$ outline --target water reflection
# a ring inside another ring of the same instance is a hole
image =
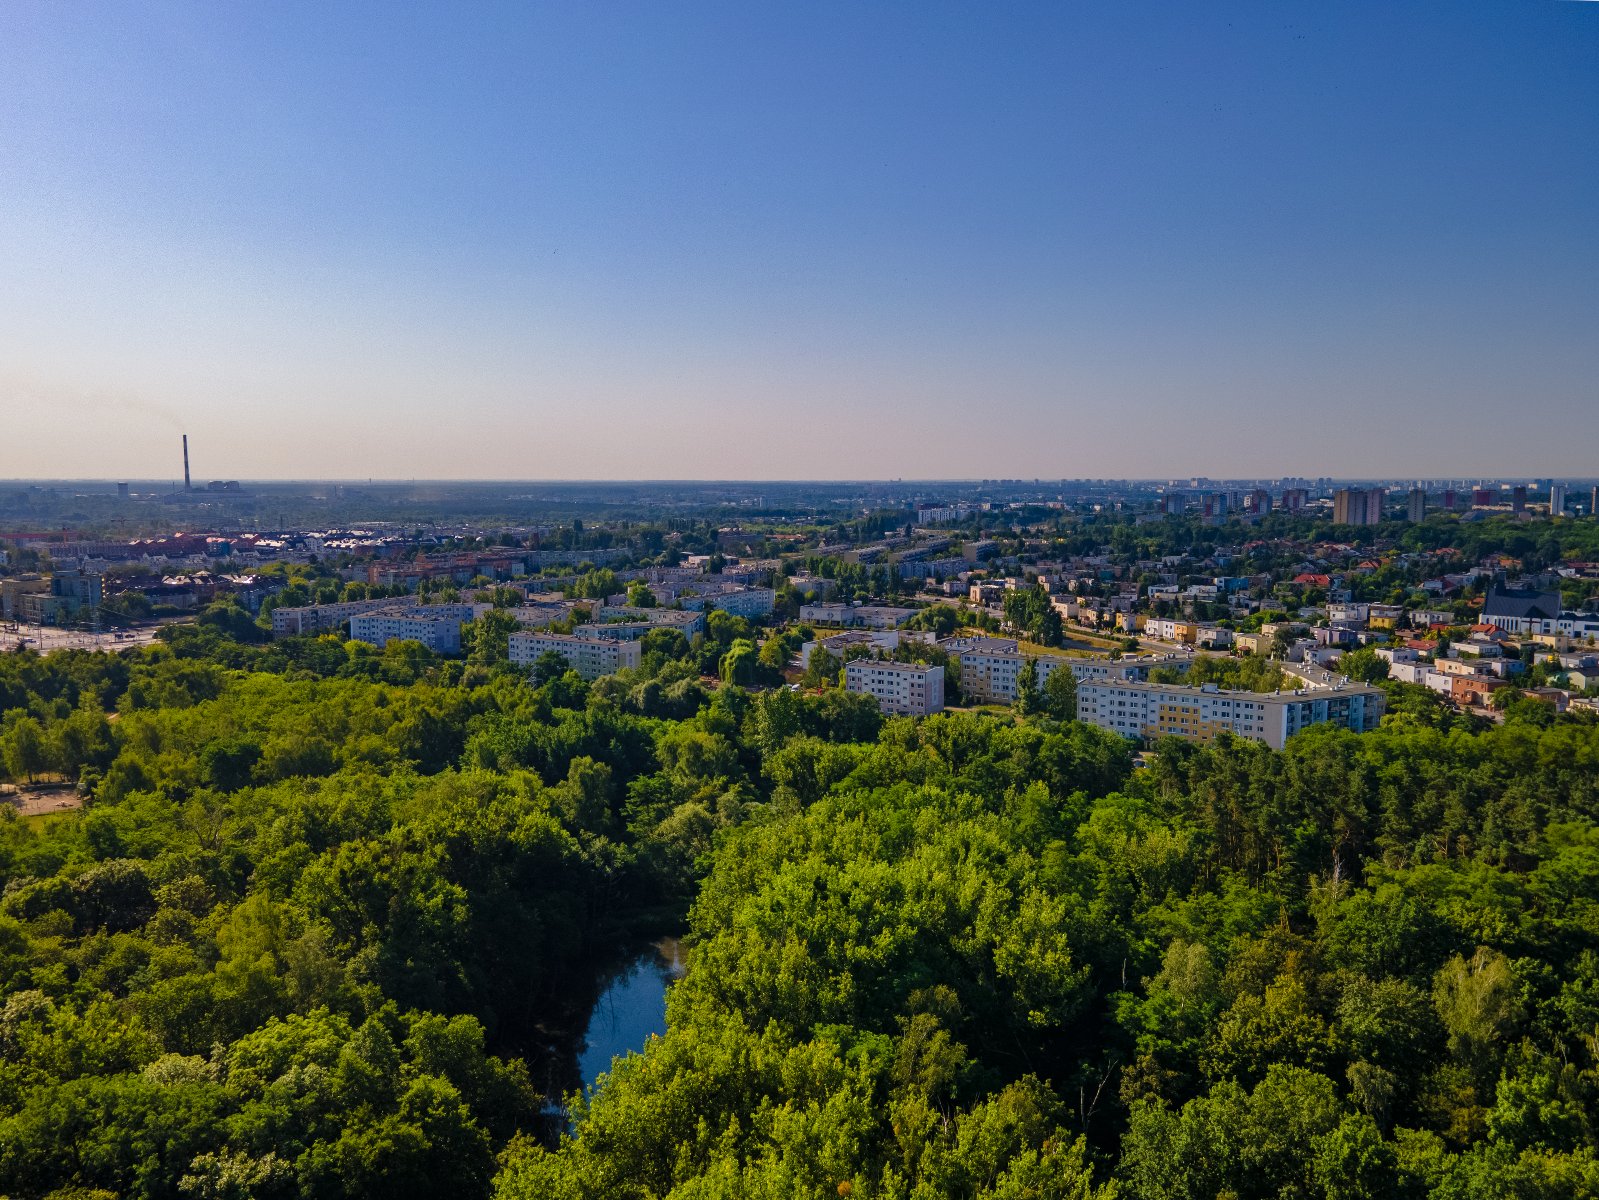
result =
[[[592,1008],[578,1056],[578,1073],[586,1090],[592,1088],[598,1076],[610,1070],[614,1058],[643,1049],[649,1036],[665,1033],[666,990],[684,971],[679,939],[664,937],[623,964],[611,977]]]

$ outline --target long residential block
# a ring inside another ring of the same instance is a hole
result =
[[[552,651],[559,655],[585,680],[592,680],[625,668],[638,668],[643,652],[638,642],[623,639],[527,631],[514,633],[509,636],[509,660],[514,665],[530,669],[544,653]]]
[[[1057,655],[1026,655],[1011,640],[968,637],[946,639],[939,644],[961,663],[961,691],[968,699],[983,703],[1013,704],[1017,696],[1017,682],[1026,663],[1034,662],[1039,688],[1057,669],[1068,669],[1079,683],[1097,679],[1121,679],[1144,680],[1153,667],[1188,663],[1186,658],[1157,656],[1114,659],[1106,657],[1069,657]]]
[[[350,618],[350,635],[352,639],[367,642],[381,649],[391,641],[402,640],[416,641],[441,654],[456,654],[461,650],[460,630],[463,622],[475,618],[475,605],[428,605],[359,614]]]
[[[1204,742],[1224,731],[1262,741],[1274,749],[1282,749],[1288,738],[1309,726],[1331,721],[1361,733],[1377,728],[1386,700],[1380,688],[1344,683],[1333,687],[1272,693],[1221,690],[1213,685],[1193,686],[1150,683],[1123,679],[1081,681],[1077,692],[1078,719],[1131,738],[1179,737]]]
[[[303,635],[335,629],[356,616],[383,610],[418,606],[419,598],[414,595],[296,607],[279,607],[271,613],[274,637]]]

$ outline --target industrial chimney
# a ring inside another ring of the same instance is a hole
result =
[[[187,434],[182,435],[183,449],[184,473],[184,485],[185,491],[191,490],[189,459],[188,449]]]

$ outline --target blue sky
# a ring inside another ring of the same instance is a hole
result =
[[[1046,476],[1595,474],[1599,455],[1599,3],[699,4],[9,3],[0,20],[0,476],[170,477],[177,431],[188,430],[206,477],[797,478]]]

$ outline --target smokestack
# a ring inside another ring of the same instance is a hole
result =
[[[182,435],[183,449],[184,473],[184,483],[185,491],[191,490],[189,459],[188,449],[187,434]]]

